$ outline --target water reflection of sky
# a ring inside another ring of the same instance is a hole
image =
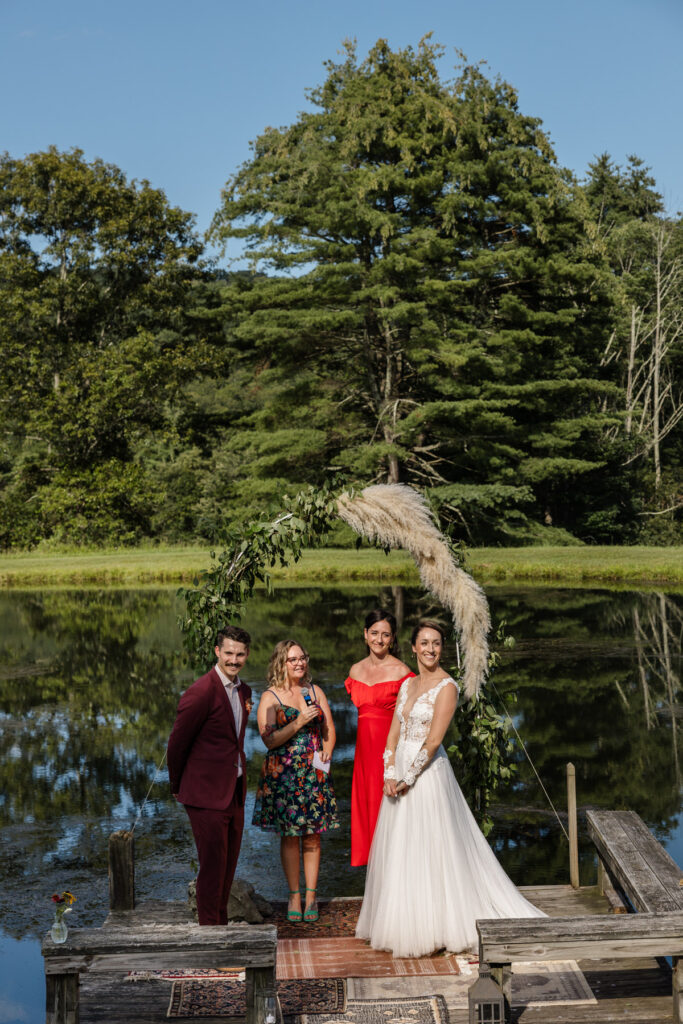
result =
[[[37,945],[19,941],[25,935],[36,941],[50,920],[49,894],[67,887],[78,894],[72,921],[81,925],[100,922],[106,909],[108,833],[136,821],[136,879],[139,897],[183,898],[195,853],[185,814],[170,796],[166,768],[159,766],[179,695],[192,679],[179,659],[175,596],[169,591],[4,593],[0,597],[0,908],[5,947],[34,961]],[[664,595],[571,590],[491,588],[493,618],[504,618],[518,645],[505,653],[495,683],[558,809],[566,806],[564,766],[570,758],[576,764],[579,805],[631,807],[640,813],[678,861],[683,863],[683,829],[680,824],[679,720],[681,599]],[[377,604],[404,609],[403,658],[409,653],[405,638],[412,620],[435,611],[420,592],[387,587],[377,593],[365,588],[297,589],[259,597],[249,606],[246,624],[255,638],[244,679],[262,693],[268,657],[276,640],[293,635],[309,649],[314,679],[321,680],[333,710],[339,738],[333,766],[343,828],[324,839],[321,894],[362,893],[364,872],[348,865],[350,782],[357,714],[341,685],[350,665],[363,655],[360,626],[365,610]],[[499,799],[491,842],[505,868],[518,883],[566,882],[568,872],[565,842],[521,753],[518,774]],[[277,837],[246,828],[238,873],[256,883],[266,896],[282,895]],[[264,752],[252,711],[244,745],[250,765],[247,822],[251,816],[257,768]],[[582,881],[591,882],[595,871],[593,853],[584,836],[581,849]],[[44,675],[34,653],[47,645],[55,653]],[[669,636],[670,674],[663,670],[662,635]],[[0,996],[10,1002],[14,997],[3,981]]]

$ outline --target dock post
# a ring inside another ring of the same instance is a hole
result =
[[[276,1020],[282,1020],[281,1014],[277,1009],[277,992],[274,966],[252,968],[246,967],[246,1024],[276,1024]]]
[[[569,841],[570,865],[570,882],[574,889],[579,888],[578,832],[577,821],[576,788],[575,767],[571,762],[566,765],[567,781],[568,811]]]
[[[674,956],[673,961],[672,983],[673,999],[673,1020],[674,1024],[683,1024],[683,958]]]
[[[47,974],[45,979],[46,987],[46,1024],[79,1024],[79,976],[77,972],[73,971],[60,974]]]
[[[132,832],[123,830],[112,833],[109,840],[109,894],[110,910],[115,911],[131,910],[135,908],[134,848],[134,837]]]

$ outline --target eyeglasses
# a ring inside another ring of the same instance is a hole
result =
[[[287,663],[292,664],[300,663],[307,664],[309,660],[309,656],[300,656],[298,657],[292,657],[286,659]]]

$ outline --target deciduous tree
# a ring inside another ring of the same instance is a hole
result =
[[[20,159],[0,156],[0,338],[3,354],[0,370],[0,421],[3,432],[1,493],[4,543],[29,543],[55,533],[72,540],[131,539],[147,530],[151,511],[151,486],[136,455],[142,438],[165,419],[165,402],[188,362],[184,310],[188,283],[201,251],[190,215],[169,205],[164,194],[146,182],[129,182],[119,168],[96,159],[88,163],[80,149],[61,153],[55,148]]]

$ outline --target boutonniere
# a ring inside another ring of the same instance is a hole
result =
[[[250,714],[253,708],[254,704],[253,700],[251,698],[247,698],[246,700],[245,698],[245,706],[247,714]]]

